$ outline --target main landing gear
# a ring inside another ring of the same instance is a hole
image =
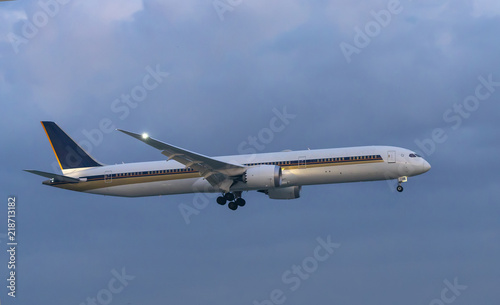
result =
[[[240,205],[241,207],[245,206],[246,202],[242,197],[241,199],[241,191],[235,191],[237,192],[229,193],[224,193],[216,199],[217,203],[221,205],[225,205],[229,200],[228,206],[230,210],[236,210]]]
[[[401,184],[404,182],[407,182],[407,176],[402,176],[404,177],[399,177],[398,180],[398,184],[397,188],[396,188],[398,192],[403,192],[404,189],[403,188]]]

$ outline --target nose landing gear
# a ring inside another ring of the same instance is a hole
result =
[[[398,178],[398,184],[397,188],[396,188],[398,192],[402,192],[404,189],[401,184],[404,182],[407,182],[407,176],[403,176]]]

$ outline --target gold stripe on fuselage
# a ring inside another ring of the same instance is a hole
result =
[[[143,175],[135,177],[114,177],[108,180],[100,179],[93,181],[89,181],[70,184],[71,183],[58,184],[60,185],[54,184],[53,186],[61,188],[66,189],[77,191],[87,191],[101,188],[134,184],[143,183],[163,181],[177,180],[201,177],[197,171],[192,173],[178,173],[147,175]]]
[[[363,164],[385,162],[382,160],[357,160],[355,161],[345,161],[329,162],[325,162],[317,164],[314,163],[312,164],[299,165],[281,166],[284,169],[304,169],[320,167],[340,166],[347,165]]]
[[[129,177],[116,177],[115,175],[109,179],[104,180],[104,175],[100,175],[94,180],[89,179],[88,181],[75,183],[58,183],[52,184],[52,186],[77,191],[83,192],[101,188],[127,185],[152,182],[177,180],[195,178],[199,178],[200,176],[198,171],[186,173],[172,173],[148,174]],[[323,167],[340,166],[349,165],[364,164],[384,162],[382,159],[374,159],[370,160],[340,161],[332,161],[316,163],[301,165],[279,165],[285,170],[303,169]]]

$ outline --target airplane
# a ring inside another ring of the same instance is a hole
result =
[[[247,204],[241,194],[245,191],[256,191],[264,193],[271,199],[299,199],[302,186],[311,185],[397,179],[397,192],[403,192],[402,184],[409,177],[422,174],[430,170],[430,164],[418,154],[408,149],[391,146],[367,146],[267,153],[210,157],[159,141],[145,133],[140,134],[118,129],[117,130],[159,150],[167,159],[160,161],[106,165],[97,161],[90,155],[54,122],[42,121],[42,125],[51,145],[63,175],[34,170],[25,171],[48,178],[43,184],[69,190],[102,195],[128,197],[136,197],[204,192],[221,194],[215,201],[221,205],[227,204],[232,211]]]

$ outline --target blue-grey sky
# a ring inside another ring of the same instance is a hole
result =
[[[0,3],[0,36],[1,164],[0,233],[6,233],[7,196],[18,195],[17,298],[7,297],[7,250],[5,235],[1,235],[0,269],[3,283],[0,293],[1,304],[92,304],[93,297],[96,304],[438,304],[497,304],[500,297],[500,242],[499,171],[500,49],[500,3],[492,0],[421,1],[400,0],[348,1],[250,1],[246,0],[170,1],[20,0]],[[259,152],[378,144],[398,146],[420,151],[433,167],[430,172],[408,180],[403,193],[396,193],[394,181],[312,186],[303,187],[300,199],[288,201],[269,200],[263,193],[244,193],[248,205],[234,212],[215,203],[215,196],[184,195],[126,199],[71,192],[41,185],[43,178],[23,172],[22,168],[56,172],[55,159],[39,121],[54,120],[98,160],[109,164],[163,159],[159,152],[110,128],[117,128],[148,133],[156,138],[210,156],[237,154],[250,147],[245,142],[267,128],[277,111],[291,114],[285,128],[259,147]],[[321,248],[322,261],[315,259],[315,249],[330,240],[337,248]],[[179,210],[187,206],[197,211],[186,219]],[[304,268],[299,278],[295,265]]]

